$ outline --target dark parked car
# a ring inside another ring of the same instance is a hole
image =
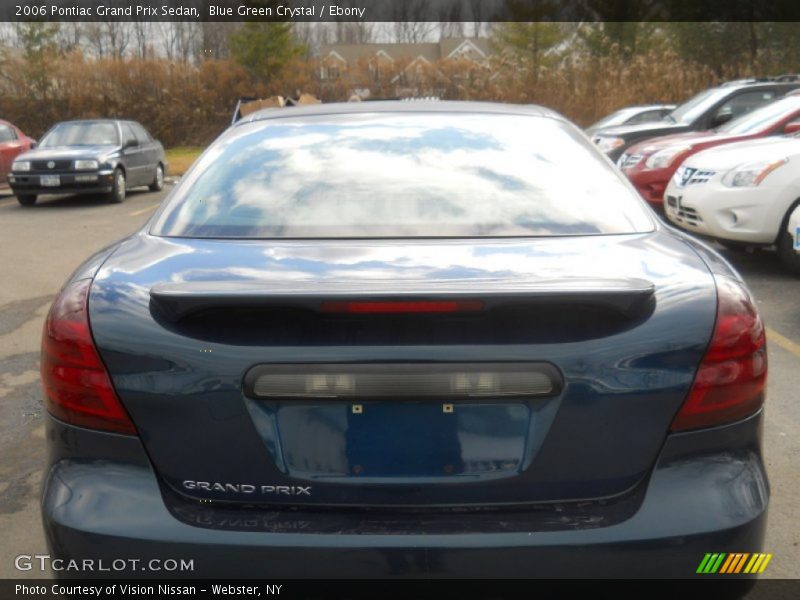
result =
[[[588,136],[593,136],[601,130],[607,128],[625,125],[634,125],[644,123],[648,123],[661,120],[676,108],[676,104],[653,104],[649,105],[630,106],[620,109],[604,117],[584,130]]]
[[[7,184],[7,175],[15,158],[20,154],[30,149],[35,142],[14,125],[4,120],[0,120],[0,188],[5,188]]]
[[[166,165],[163,146],[135,121],[102,119],[63,122],[56,125],[43,136],[37,148],[20,155],[14,160],[8,182],[22,206],[33,206],[40,194],[104,194],[109,201],[117,203],[124,201],[128,189],[147,185],[152,191],[162,190]]]
[[[613,161],[617,161],[626,149],[635,143],[656,137],[693,131],[702,131],[716,128],[729,121],[784,95],[792,90],[800,88],[800,81],[791,77],[783,77],[788,81],[773,81],[751,80],[731,82],[703,91],[681,105],[659,122],[604,129],[593,136],[593,140]]]
[[[622,175],[577,128],[546,108],[438,101],[327,105],[257,112],[234,124],[195,164],[143,229],[92,257],[76,271],[54,301],[44,329],[42,360],[49,447],[42,511],[51,556],[77,560],[119,557],[193,559],[193,576],[237,578],[693,576],[707,552],[755,552],[762,546],[769,490],[759,442],[766,371],[764,329],[746,285],[717,253],[659,221]],[[113,575],[149,576],[136,569],[115,569]]]

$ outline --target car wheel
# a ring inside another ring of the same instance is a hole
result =
[[[153,182],[149,186],[149,190],[153,192],[161,191],[164,186],[164,170],[162,165],[158,164],[156,167],[155,177]]]
[[[16,197],[20,205],[25,206],[32,206],[36,203],[37,199],[37,195],[17,195]]]
[[[800,251],[795,250],[793,237],[786,229],[784,224],[777,243],[777,254],[783,266],[789,271],[794,274],[800,275]]]
[[[126,196],[126,179],[124,171],[121,169],[115,169],[112,191],[108,194],[108,200],[113,203],[120,203],[124,201]]]

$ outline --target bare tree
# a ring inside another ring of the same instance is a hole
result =
[[[446,21],[441,23],[440,36],[442,39],[447,38],[456,38],[465,37],[466,33],[466,23],[457,21]]]
[[[60,27],[57,38],[59,50],[63,52],[69,52],[80,48],[84,35],[84,23],[76,22],[63,22]]]
[[[441,22],[440,27],[440,38],[444,38],[465,37],[465,27],[466,23],[463,22],[463,9],[464,3],[457,1],[455,2],[442,2],[439,8],[438,18]]]
[[[110,21],[102,23],[106,34],[108,48],[111,56],[116,59],[121,59],[125,57],[130,41],[132,32],[130,23],[119,21]]]
[[[242,24],[229,22],[205,22],[200,25],[199,40],[199,54],[201,58],[206,59],[212,58],[221,59],[228,58],[230,54],[229,52],[228,43],[230,36]]]
[[[87,23],[83,29],[83,36],[87,42],[90,49],[97,58],[111,57],[117,59],[125,58],[132,37],[133,29],[130,23],[118,21],[108,21],[106,22]]]
[[[393,5],[392,10],[394,21],[394,27],[395,41],[403,43],[418,43],[428,41],[432,35],[438,28],[438,24],[434,22],[429,22],[433,16],[431,12],[431,5],[422,0],[410,0],[406,2],[400,2]]]
[[[469,18],[472,19],[471,24],[471,37],[486,37],[489,33],[490,29],[487,22],[491,16],[492,5],[487,3],[482,0],[465,0],[468,4],[470,13]],[[494,8],[498,7],[495,3]]]
[[[137,58],[144,59],[149,57],[153,54],[152,35],[153,37],[152,23],[145,21],[137,21],[132,23],[133,52]]]
[[[321,23],[307,22],[298,22],[293,25],[293,33],[296,41],[306,47],[308,56],[313,56],[318,54],[322,45],[338,43],[357,44],[366,44],[376,41],[377,28],[375,23],[363,22],[334,21]]]
[[[295,39],[298,43],[303,45],[306,49],[306,58],[316,55],[318,52],[318,45],[317,35],[314,29],[317,24],[308,22],[295,22],[292,27],[292,32]]]
[[[179,21],[174,23],[176,34],[176,45],[178,52],[178,56],[182,61],[187,62],[195,56],[199,46],[201,45],[198,28],[195,23]]]
[[[337,21],[335,24],[335,43],[364,44],[374,41],[373,24],[365,22],[349,22]]]
[[[159,42],[159,50],[157,54],[171,60],[174,58],[172,50],[172,45],[171,41],[172,37],[171,31],[172,27],[172,22],[154,22],[152,25],[155,37]]]
[[[396,21],[394,24],[394,36],[396,41],[400,43],[420,43],[430,41],[431,35],[437,31],[438,25],[434,23],[415,21]]]
[[[166,57],[171,60],[177,60],[187,62],[198,54],[198,50],[202,50],[201,29],[194,23],[175,21],[177,22],[160,23],[160,31],[163,42]]]
[[[93,22],[86,24],[84,31],[84,37],[91,52],[96,58],[103,58],[107,56],[107,46],[103,23]]]

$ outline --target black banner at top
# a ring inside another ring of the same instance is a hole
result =
[[[736,21],[800,21],[800,2],[796,0],[716,0],[703,2],[696,0],[147,0],[136,2],[129,0],[0,0],[0,21],[13,22],[36,21],[159,21],[216,22],[220,21],[311,22],[356,21],[375,22],[478,22],[583,21],[595,22]]]

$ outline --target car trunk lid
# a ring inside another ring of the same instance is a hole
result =
[[[190,497],[236,502],[368,506],[434,506],[511,504],[604,498],[625,492],[647,475],[689,386],[710,335],[715,313],[714,284],[703,262],[670,234],[651,234],[514,240],[370,241],[241,241],[173,239],[139,235],[124,243],[99,271],[90,296],[90,316],[97,345],[158,473],[167,485]]]

